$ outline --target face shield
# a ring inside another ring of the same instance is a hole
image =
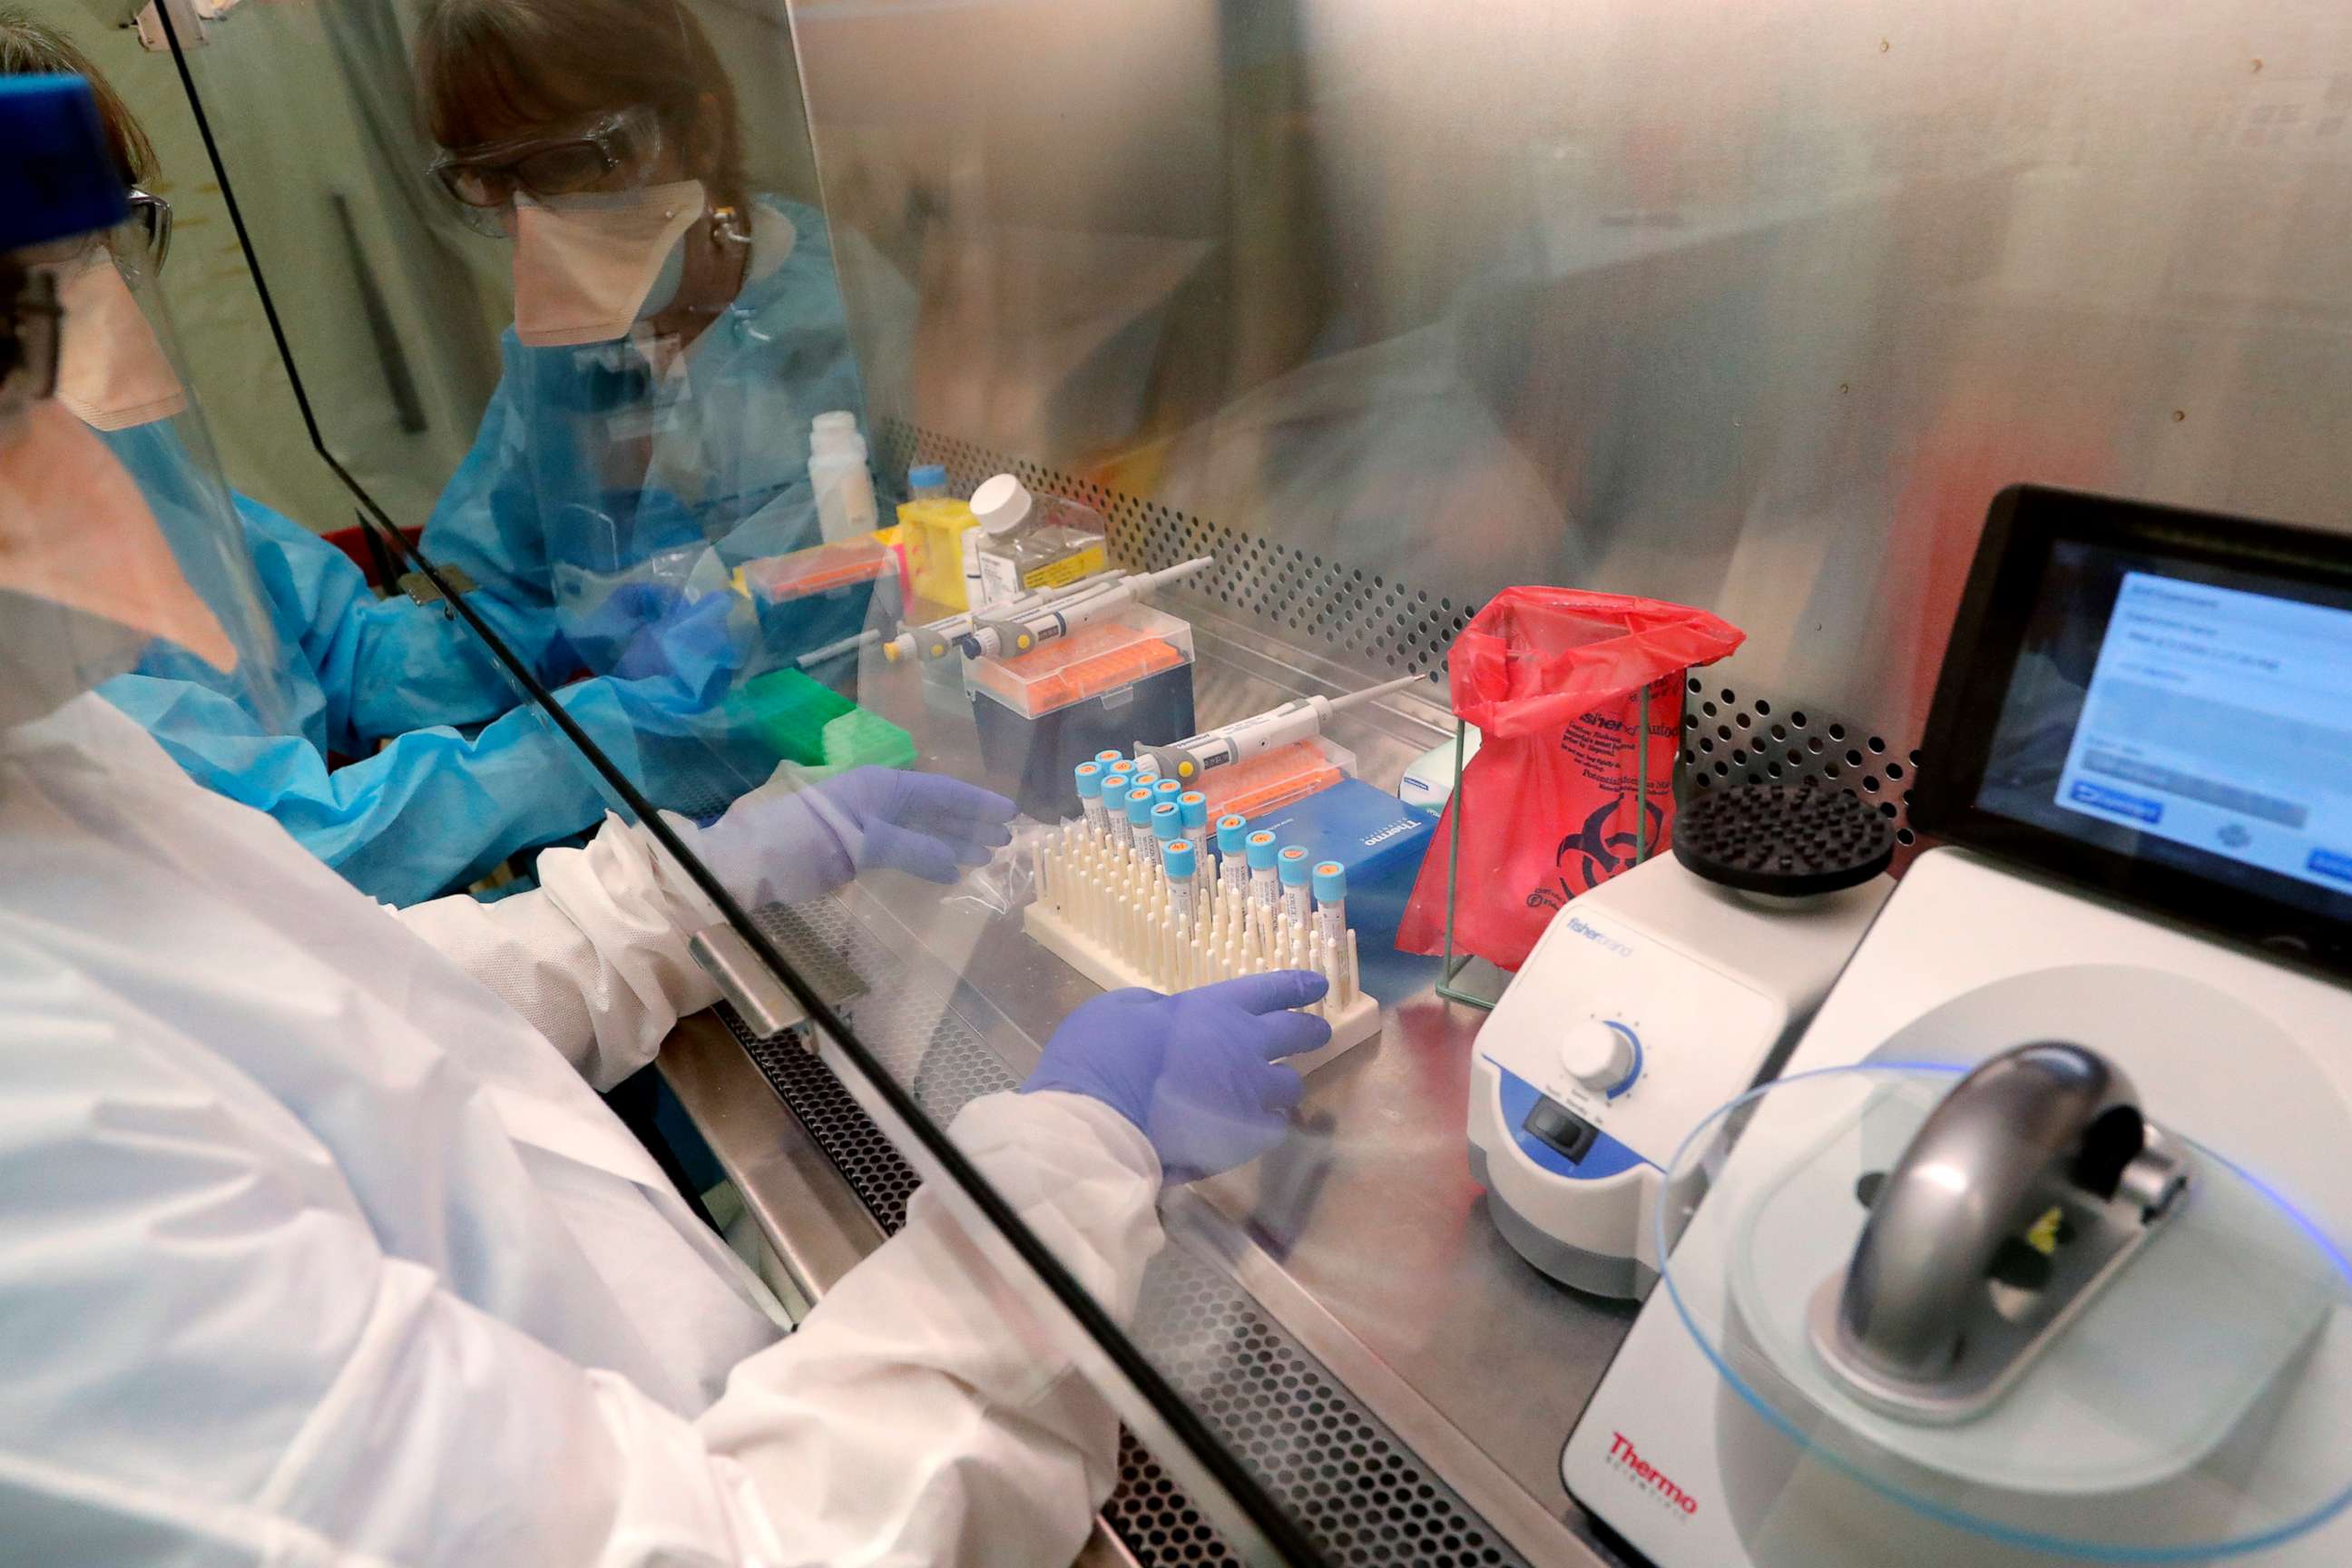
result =
[[[0,395],[0,725],[27,722],[112,679],[145,677],[194,680],[231,696],[274,730],[288,711],[278,681],[278,648],[203,416],[187,397],[167,313],[155,287],[152,229],[131,215],[99,132],[87,85],[73,78],[29,77],[0,80],[0,362],[6,379]],[[84,417],[95,405],[71,389],[100,392],[107,419]]]

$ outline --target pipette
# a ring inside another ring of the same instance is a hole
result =
[[[798,666],[804,669],[843,653],[880,642],[886,659],[918,658],[928,661],[944,658],[976,625],[982,615],[1028,614],[1045,605],[1071,601],[1116,584],[1126,575],[1116,569],[1108,569],[1055,587],[1029,591],[1006,605],[987,606],[983,612],[968,612],[918,625],[904,624],[887,638],[875,627],[820,647],[799,658]]]
[[[1264,753],[1279,746],[1318,736],[1333,714],[1419,682],[1423,677],[1412,674],[1368,689],[1333,698],[1310,696],[1167,745],[1137,744],[1135,754],[1139,768],[1151,766],[1160,777],[1191,783],[1209,770]]]
[[[1106,619],[1159,588],[1214,566],[1214,556],[1202,556],[1157,572],[1132,574],[1079,599],[1064,599],[1027,610],[989,606],[959,645],[967,657],[1015,656],[1082,627]]]

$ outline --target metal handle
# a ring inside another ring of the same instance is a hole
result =
[[[791,993],[733,927],[723,923],[703,928],[689,939],[689,951],[696,963],[718,984],[723,995],[758,1038],[770,1039],[807,1022],[807,1015]]]

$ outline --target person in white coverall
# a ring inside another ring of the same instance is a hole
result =
[[[612,818],[586,848],[543,855],[539,889],[487,906],[461,897],[394,912],[365,900],[257,811],[201,789],[91,688],[162,637],[225,670],[252,668],[266,614],[195,592],[127,476],[48,394],[60,352],[52,272],[121,208],[79,78],[0,81],[0,1563],[54,1564],[1052,1564],[1073,1556],[1113,1478],[1115,1421],[940,1194],[919,1193],[905,1227],[785,1338],[754,1282],[593,1093],[649,1058],[676,1018],[713,1000],[682,934],[717,917],[643,830]],[[1153,1204],[1162,1175],[1222,1169],[1270,1147],[1300,1086],[1274,1058],[1322,1042],[1314,976],[1285,975],[1173,997],[1122,992],[1088,1003],[1058,1031],[1024,1091],[972,1102],[950,1131],[988,1182],[1101,1303],[1123,1312],[1160,1238]],[[853,786],[746,797],[696,845],[739,898],[808,897],[873,865],[948,875],[1003,839],[1006,803],[949,781],[870,773]],[[235,560],[235,515],[220,492],[221,560]]]

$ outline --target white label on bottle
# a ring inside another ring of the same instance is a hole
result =
[[[980,548],[981,530],[975,527],[964,530],[961,535],[961,568],[967,600],[967,609],[976,611],[985,606],[988,602],[986,584],[982,574]]]
[[[979,555],[979,572],[987,602],[992,604],[1017,596],[1021,591],[1016,561],[992,552]]]

